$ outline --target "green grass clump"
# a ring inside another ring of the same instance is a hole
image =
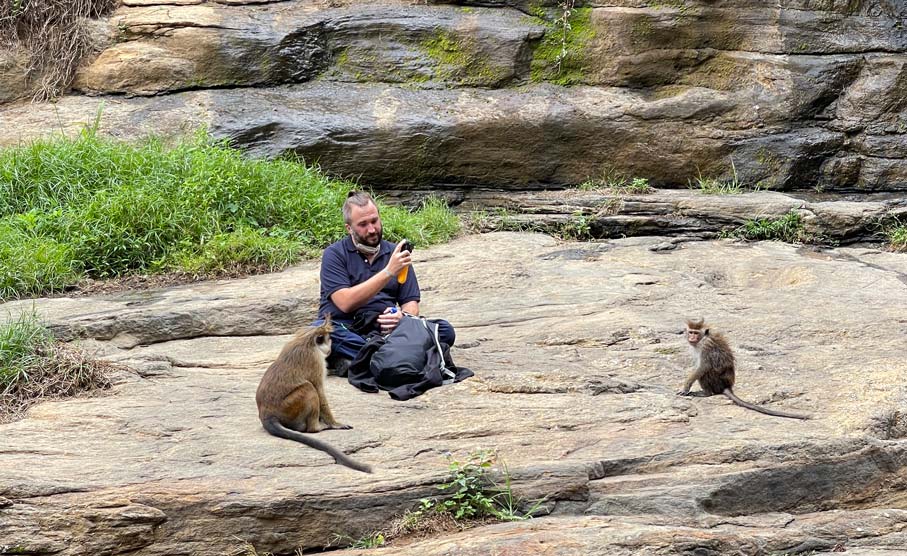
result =
[[[689,182],[690,189],[697,189],[705,194],[714,195],[731,195],[743,193],[743,189],[737,178],[727,181],[712,177],[705,177],[699,174],[696,179]]]
[[[115,365],[90,359],[82,352],[56,341],[50,331],[42,324],[35,311],[22,313],[0,325],[0,423],[13,420],[21,416],[32,405],[42,399],[56,399],[73,396],[83,392],[110,387],[108,373]]]
[[[435,244],[446,241],[460,233],[462,227],[459,218],[454,214],[443,200],[433,197],[429,197],[422,202],[418,210],[414,212],[398,206],[384,206],[381,210],[381,218],[385,238],[394,241],[406,238],[412,241],[417,247]]]
[[[801,215],[794,210],[779,218],[769,218],[749,220],[728,235],[750,240],[778,240],[792,243],[804,241],[805,235]]]
[[[604,166],[596,176],[588,178],[578,186],[578,189],[587,191],[608,188],[612,189],[625,186],[631,180],[626,174],[610,166]]]
[[[896,251],[907,251],[907,225],[899,223],[901,222],[895,220],[895,223],[887,228],[884,233],[890,248]]]
[[[733,194],[739,194],[743,192],[743,186],[738,177],[735,165],[732,160],[731,164],[732,176],[731,180],[723,180],[713,177],[705,177],[699,171],[697,177],[693,180],[689,180],[688,184],[690,189],[697,189],[706,194],[722,195]]]
[[[78,265],[73,258],[71,250],[68,246],[50,237],[36,234],[23,222],[27,215],[19,215],[0,220],[0,299],[20,295],[37,295],[44,292],[60,291],[79,279]]]
[[[26,312],[21,314],[18,318],[0,326],[0,392],[5,394],[12,390],[17,384],[28,380],[29,370],[34,367],[39,360],[39,352],[48,348],[53,343],[53,337],[47,328],[42,325],[35,314]]]
[[[319,252],[323,247],[345,234],[339,209],[354,183],[329,179],[316,168],[291,160],[254,160],[201,132],[170,144],[154,137],[134,145],[102,138],[89,128],[77,137],[38,141],[26,146],[0,150],[0,299],[56,292],[78,281],[80,277],[105,278],[140,273],[186,272],[205,273],[242,269],[249,271],[275,270]],[[459,221],[442,202],[429,199],[418,212],[379,204],[386,227],[385,237],[393,241],[406,236],[420,246],[448,240],[459,232]]]
[[[612,186],[612,190],[616,193],[623,194],[647,194],[653,192],[654,190],[649,184],[648,179],[644,178],[634,178],[634,179],[626,181],[622,184]]]
[[[201,245],[188,245],[186,250],[177,251],[168,257],[167,266],[195,274],[206,274],[239,270],[272,271],[285,267],[298,259],[305,246],[301,241],[295,241],[279,235],[269,236],[263,229],[242,225],[231,231],[214,235]]]
[[[602,189],[606,188],[617,194],[648,194],[654,191],[647,178],[632,178],[626,174],[610,166],[605,166],[596,177],[591,177],[579,185],[578,189],[587,191]]]

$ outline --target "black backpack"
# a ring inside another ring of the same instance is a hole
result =
[[[428,319],[405,315],[395,329],[385,337],[375,332],[367,337],[366,342],[350,365],[348,377],[349,382],[363,391],[376,392],[380,389],[387,390],[392,398],[399,400],[410,399],[432,388],[453,382],[457,382],[474,375],[470,369],[456,367],[450,356],[449,346],[439,341],[437,324]]]

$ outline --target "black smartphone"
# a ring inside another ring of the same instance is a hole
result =
[[[408,251],[412,252],[414,249],[414,245],[408,240],[404,240],[404,242],[402,246],[401,251]]]

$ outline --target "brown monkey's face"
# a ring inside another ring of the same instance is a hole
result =
[[[696,347],[701,340],[703,336],[703,331],[700,329],[696,329],[688,328],[686,332],[688,342],[691,346]]]
[[[371,202],[362,208],[353,204],[350,208],[350,224],[346,225],[347,230],[359,244],[374,248],[380,244],[382,237],[382,225],[377,207]]]

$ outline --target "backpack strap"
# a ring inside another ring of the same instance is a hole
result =
[[[440,357],[440,370],[442,378],[442,384],[449,384],[455,381],[456,374],[446,366],[445,362],[444,353],[439,340],[439,325],[436,323],[431,323],[422,316],[423,322],[430,332],[436,348]]]

